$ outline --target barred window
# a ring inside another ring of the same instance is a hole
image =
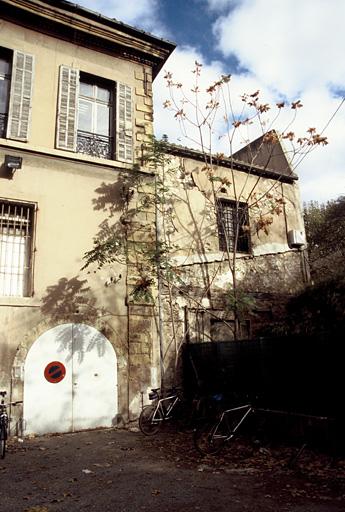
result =
[[[223,199],[218,199],[217,204],[217,219],[219,243],[219,249],[226,252],[227,248],[230,252],[248,253],[250,249],[249,220],[247,204]]]
[[[22,297],[31,295],[32,243],[33,224],[34,212],[34,205],[30,204],[17,203],[0,200],[0,296],[13,296]]]

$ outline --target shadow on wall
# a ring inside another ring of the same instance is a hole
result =
[[[47,288],[46,294],[42,299],[42,303],[41,312],[46,316],[54,323],[64,320],[69,321],[75,321],[79,323],[88,322],[93,323],[102,312],[96,306],[96,300],[91,291],[86,279],[81,280],[76,277],[70,279],[61,278],[56,285],[52,285]]]
[[[140,180],[137,175],[131,176],[121,172],[118,179],[115,183],[103,183],[94,191],[97,195],[92,201],[94,211],[103,211],[106,215],[104,219],[99,225],[99,229],[94,238],[94,245],[84,254],[83,258],[85,263],[82,269],[86,268],[90,265],[95,263],[99,269],[106,264],[115,262],[125,264],[125,249],[131,225],[133,230],[135,227],[132,222],[137,212],[137,208],[129,208],[129,204],[131,199],[138,188]]]
[[[65,351],[72,341],[71,324],[79,324],[80,335],[74,338],[73,349],[75,355],[76,353],[80,363],[83,358],[83,353],[93,350],[96,344],[98,355],[101,356],[104,350],[104,346],[96,335],[93,337],[81,335],[84,327],[86,330],[88,325],[96,325],[97,320],[109,313],[102,308],[96,307],[96,300],[90,288],[87,284],[87,280],[82,280],[75,277],[70,279],[61,278],[57,284],[48,287],[46,295],[42,299],[41,313],[49,320],[52,325],[57,324],[66,323],[66,328],[59,330],[56,340],[60,346],[59,351]],[[107,337],[106,326],[99,330]]]
[[[138,185],[139,179],[135,176],[131,176],[120,172],[118,181],[114,183],[102,183],[95,191],[99,196],[93,200],[93,206],[95,211],[107,211],[112,218],[117,212],[122,212],[125,208],[129,200],[133,194],[134,187]]]

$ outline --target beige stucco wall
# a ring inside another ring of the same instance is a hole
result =
[[[214,177],[226,178],[230,181],[229,185],[223,185],[216,181],[214,183],[217,197],[232,200],[236,199],[243,203],[254,204],[253,189],[259,201],[258,206],[249,207],[250,232],[252,255],[259,255],[289,251],[287,235],[288,231],[293,230],[304,231],[298,187],[297,183],[285,183],[236,170],[213,166]],[[222,259],[223,255],[219,251],[215,208],[211,183],[202,163],[186,158],[179,158],[174,157],[170,163],[173,173],[166,172],[167,183],[171,184],[171,191],[167,195],[172,204],[171,213],[176,230],[172,227],[171,241],[178,246],[175,253],[176,259],[179,263],[191,263],[200,257],[205,258],[209,261]],[[268,232],[256,229],[256,224],[261,214],[271,216],[273,221],[268,227]],[[284,200],[280,214],[269,214],[270,206],[277,200]],[[252,198],[247,201],[250,193]]]
[[[94,325],[104,333],[116,348],[120,367],[125,371],[127,350],[126,266],[118,264],[109,266],[96,273],[81,270],[84,253],[93,247],[93,239],[99,232],[101,223],[108,218],[111,199],[116,200],[114,196],[106,196],[108,186],[113,188],[119,177],[119,171],[35,155],[24,154],[22,169],[17,171],[12,179],[0,178],[0,197],[12,200],[21,200],[37,204],[36,225],[34,244],[34,263],[33,296],[22,298],[0,298],[0,322],[2,326],[2,342],[0,346],[0,359],[1,363],[0,382],[9,389],[8,379],[17,349],[24,344],[28,348],[41,333],[59,323],[69,321]],[[1,149],[0,162],[4,159],[7,149]],[[115,222],[121,213],[112,217],[111,222]],[[101,207],[94,203],[101,199]]]
[[[152,94],[150,85],[152,81],[152,72],[151,67],[112,56],[43,34],[38,33],[24,27],[20,27],[0,19],[0,46],[14,50],[19,50],[33,55],[35,59],[35,66],[32,105],[31,123],[29,134],[29,144],[31,149],[40,150],[46,150],[57,155],[63,155],[67,152],[55,150],[56,116],[60,65],[75,67],[81,71],[116,82],[122,82],[132,87],[134,98],[134,138],[137,154],[140,155],[140,146],[146,134],[152,133]],[[149,82],[145,93],[144,86],[144,69],[146,82]],[[20,144],[16,143],[15,146],[28,147],[27,143]],[[83,159],[83,155],[78,155],[78,159]]]
[[[113,207],[122,188],[121,171],[131,171],[133,165],[55,149],[55,139],[59,70],[61,64],[75,67],[82,71],[131,86],[133,91],[133,132],[136,156],[140,156],[141,143],[152,131],[152,71],[150,66],[108,55],[39,33],[0,19],[0,46],[32,54],[35,58],[35,69],[30,129],[28,142],[0,139],[0,198],[37,204],[34,250],[33,296],[21,298],[0,297],[0,388],[12,389],[12,399],[22,399],[23,387],[23,367],[28,350],[42,333],[58,324],[68,322],[89,324],[101,331],[113,345],[117,356],[119,412],[125,419],[139,412],[141,392],[145,393],[152,380],[157,384],[158,370],[151,371],[151,366],[157,364],[154,342],[155,324],[152,319],[152,311],[141,314],[138,306],[130,331],[136,335],[134,348],[129,347],[127,295],[128,274],[125,262],[111,264],[96,272],[92,267],[81,272],[84,253],[92,248],[94,238],[100,231],[100,226],[107,218],[114,225],[123,212]],[[5,154],[23,157],[22,169],[17,171],[12,178],[3,165]],[[144,326],[142,333],[138,326]]]

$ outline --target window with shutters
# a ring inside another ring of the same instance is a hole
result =
[[[94,156],[110,159],[113,157],[113,138],[111,137],[112,105],[112,90],[110,86],[107,82],[96,81],[93,77],[81,74],[80,77],[78,101],[77,143],[77,152],[84,153]]]
[[[132,89],[128,85],[113,82],[81,72],[77,69],[66,66],[60,66],[60,75],[56,143],[57,148],[84,154],[100,158],[114,159],[126,162],[133,162],[132,103]]]
[[[5,49],[0,48],[0,53],[0,137],[4,138],[6,133],[8,116],[9,99],[10,87],[11,76],[12,58],[11,52]]]
[[[32,281],[32,247],[34,219],[35,206],[33,204],[19,203],[0,199],[0,296],[4,296],[23,297],[31,295]]]
[[[22,141],[28,141],[31,110],[34,64],[34,60],[33,56],[16,50],[14,51],[0,47],[0,137]]]
[[[218,227],[219,249],[222,251],[226,251],[244,253],[248,253],[250,250],[250,242],[249,223],[248,208],[246,204],[228,200],[226,199],[218,199],[217,204],[217,223]]]

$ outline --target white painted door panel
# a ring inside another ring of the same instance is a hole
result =
[[[115,351],[109,341],[97,330],[84,324],[73,324],[73,430],[113,426],[117,412],[117,396],[116,361]]]
[[[84,324],[64,324],[51,329],[40,336],[34,343],[28,353],[25,364],[24,385],[24,426],[25,434],[35,433],[39,434],[55,432],[65,432],[90,428],[113,426],[117,411],[117,367],[115,351],[109,341],[97,330]],[[48,382],[44,374],[48,364],[56,361],[63,364],[66,371],[65,376],[57,382]]]
[[[49,330],[42,334],[34,343],[29,351],[25,362],[23,412],[25,433],[43,434],[49,432],[67,432],[72,430],[72,403],[71,398],[72,376],[72,324],[64,324]],[[66,374],[64,379],[55,384],[47,381],[44,375],[45,367],[53,361],[59,361],[66,367]]]

